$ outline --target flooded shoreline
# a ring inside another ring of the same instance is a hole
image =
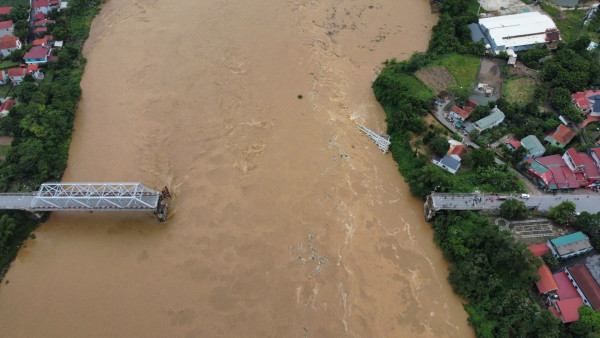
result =
[[[370,87],[384,59],[408,57],[413,51],[425,49],[436,16],[430,14],[427,1],[314,1],[266,2],[250,5],[241,1],[187,1],[180,7],[156,0],[109,0],[95,20],[83,53],[89,59],[82,81],[83,93],[76,118],[65,181],[140,181],[156,189],[168,184],[173,196],[169,221],[159,224],[152,214],[98,213],[56,213],[36,231],[37,239],[27,241],[6,277],[10,283],[0,286],[0,325],[7,336],[113,335],[122,336],[473,336],[463,308],[446,280],[448,266],[433,242],[431,227],[423,220],[422,201],[412,198],[390,155],[384,155],[355,127],[358,122],[378,132],[385,131],[385,116]]]

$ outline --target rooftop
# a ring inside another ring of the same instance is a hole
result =
[[[536,257],[540,257],[544,255],[546,252],[550,251],[550,248],[544,243],[541,244],[533,245],[527,247],[527,249],[528,249],[533,252],[533,253]]]
[[[457,114],[463,118],[464,119],[468,118],[471,114],[459,107],[455,105],[451,109],[451,111]]]
[[[570,280],[565,271],[558,272],[560,273],[553,274],[553,277],[558,286],[558,290],[556,292],[560,299],[563,300],[574,298],[581,298],[577,290]]]
[[[448,156],[455,155],[462,159],[462,157],[467,151],[466,147],[463,145],[456,145],[452,147],[451,147],[447,153]]]
[[[581,298],[570,298],[572,299],[560,300],[556,302],[556,303],[560,310],[560,312],[564,320],[564,323],[569,323],[575,321],[579,319],[578,308],[584,305]]]
[[[518,14],[485,18],[480,19],[479,23],[482,27],[485,32],[486,30],[497,46],[502,46],[508,48],[547,42],[547,30],[556,30],[557,28],[551,18],[538,12],[527,12]]]
[[[435,157],[435,160],[439,162],[449,168],[457,171],[460,166],[460,162],[453,158],[449,156],[445,155],[443,158]]]
[[[3,111],[10,111],[10,109],[12,109],[16,103],[15,101],[11,99],[8,99],[0,105],[0,112]]]
[[[8,21],[1,21],[0,24],[0,29],[7,29],[12,27],[13,26],[13,22],[10,20],[6,20]]]
[[[16,48],[18,45],[19,38],[7,34],[3,36],[0,40],[0,50],[5,49]]]
[[[537,137],[533,135],[529,135],[527,136],[521,140],[521,144],[527,149],[528,153],[532,154],[540,151],[544,151],[545,153],[545,148],[542,144],[537,138]]]
[[[562,124],[560,124],[555,132],[551,134],[551,138],[555,139],[558,143],[565,145],[569,143],[573,138],[575,136],[575,132],[570,129],[566,126]]]
[[[547,265],[542,265],[536,273],[541,277],[540,281],[536,282],[536,285],[540,293],[544,294],[551,291],[557,290],[558,286],[553,277]]]
[[[579,155],[575,149],[573,148],[571,148],[567,150],[567,153],[572,160],[574,165],[577,167],[584,165]]]
[[[0,15],[4,15],[9,14],[11,9],[13,8],[11,7],[0,7]]]
[[[48,28],[46,27],[38,27],[36,28],[35,28],[33,32],[35,33],[33,34],[43,33],[48,31]]]
[[[13,68],[7,70],[7,75],[10,77],[14,77],[25,76],[25,68]]]
[[[522,146],[522,144],[519,140],[513,139],[512,138],[504,141],[504,143],[505,143],[511,146],[515,149],[516,149]]]
[[[503,112],[497,108],[493,108],[490,115],[487,116],[475,122],[475,124],[479,129],[484,130],[489,128],[496,123],[501,120],[505,118],[505,116]]]
[[[26,60],[29,59],[44,59],[47,57],[50,50],[47,48],[39,46],[35,46],[30,49],[30,51],[25,54],[23,58]]]
[[[584,264],[579,264],[566,268],[571,275],[579,287],[581,291],[585,296],[593,309],[597,311],[600,310],[600,287]]]
[[[49,1],[47,0],[38,0],[33,2],[33,6],[31,7],[36,8],[45,7],[49,7]]]

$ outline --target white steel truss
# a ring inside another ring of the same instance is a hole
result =
[[[391,144],[389,136],[384,134],[380,135],[361,125],[357,125],[357,127],[367,135],[378,145],[379,149],[386,153],[389,151],[390,144]]]
[[[29,210],[34,211],[73,210],[156,210],[161,200],[161,193],[153,190],[139,183],[44,183],[33,197]]]

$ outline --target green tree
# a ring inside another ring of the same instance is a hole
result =
[[[527,150],[522,145],[515,150],[511,152],[509,160],[511,164],[516,165],[524,159],[527,154]]]
[[[558,205],[550,208],[548,213],[548,217],[553,220],[562,225],[566,224],[568,220],[572,219],[576,213],[576,206],[574,202],[568,201],[564,201]]]
[[[558,258],[550,251],[549,251],[545,253],[542,258],[543,260],[550,269],[553,269],[558,266],[559,262]]]
[[[29,16],[28,9],[25,7],[20,5],[12,8],[11,9],[9,13],[9,16],[13,22],[15,22],[21,20],[27,20]]]
[[[558,87],[552,91],[552,95],[550,99],[550,103],[551,103],[553,107],[559,110],[564,110],[571,105],[571,92],[567,89],[562,87]]]
[[[578,215],[574,223],[574,226],[590,235],[594,236],[600,229],[600,212],[596,213],[597,214],[592,214],[586,211],[585,211]]]
[[[460,106],[463,106],[466,102],[470,95],[470,90],[466,88],[460,88],[455,90],[454,93],[455,99],[455,103]]]
[[[600,311],[594,311],[591,307],[583,305],[578,310],[580,318],[576,321],[571,324],[569,328],[572,334],[577,337],[600,337]]]
[[[495,161],[495,157],[492,151],[485,148],[479,148],[473,150],[470,152],[474,167],[488,167],[494,165]]]
[[[29,103],[33,97],[34,93],[38,91],[38,88],[36,84],[32,82],[23,82],[15,89],[15,93],[19,101],[23,103]]]
[[[10,238],[13,234],[16,226],[16,221],[7,215],[9,214],[3,214],[0,218],[0,254],[4,254],[6,250],[6,246]]]
[[[437,154],[441,156],[444,156],[448,151],[450,147],[449,143],[445,138],[435,135],[431,140],[429,145],[432,151]]]
[[[505,218],[510,219],[522,219],[526,217],[528,213],[528,210],[524,202],[520,201],[516,199],[508,199],[500,205],[500,215]]]

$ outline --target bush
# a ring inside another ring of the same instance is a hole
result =
[[[509,199],[501,204],[500,209],[500,215],[505,218],[510,219],[522,219],[528,216],[528,210],[524,202],[520,201],[516,199]]]

